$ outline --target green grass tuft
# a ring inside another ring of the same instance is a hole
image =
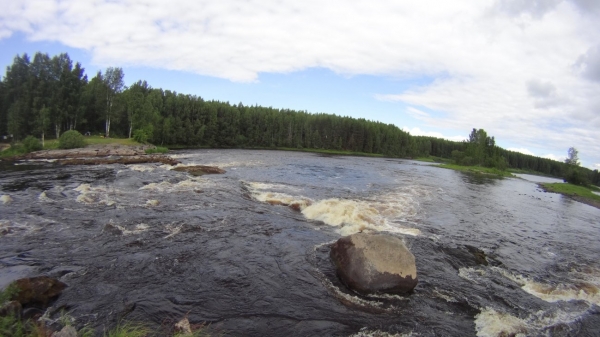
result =
[[[145,152],[147,154],[163,153],[167,153],[169,150],[168,148],[164,147],[155,147],[157,148],[146,149]]]
[[[478,166],[464,166],[453,164],[443,164],[438,167],[464,172],[477,174],[492,175],[503,177],[515,177],[511,173],[507,171],[503,171],[496,168],[490,168]]]
[[[132,323],[127,322],[120,324],[116,327],[103,335],[105,337],[144,337],[149,335],[151,331],[150,329],[140,324]]]
[[[585,187],[577,185],[566,183],[543,183],[539,185],[549,192],[558,193],[569,196],[578,196],[586,199],[590,199],[595,201],[600,202],[600,195],[594,194],[593,191],[599,191],[600,189],[593,187]]]

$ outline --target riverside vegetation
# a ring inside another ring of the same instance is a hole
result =
[[[557,177],[564,177],[570,168],[565,163],[506,150],[496,146],[494,137],[487,137],[484,130],[476,130],[466,142],[457,142],[431,137],[413,136],[391,124],[326,114],[258,106],[236,105],[151,87],[146,81],[141,80],[125,88],[122,68],[108,68],[89,79],[80,63],[72,61],[67,53],[53,56],[38,52],[31,59],[27,54],[17,55],[0,83],[0,136],[12,136],[9,141],[23,141],[29,134],[42,139],[42,144],[49,133],[57,140],[65,130],[77,130],[82,133],[101,134],[107,137],[124,137],[163,146],[175,145],[185,147],[295,149],[350,154],[361,154],[403,158],[434,157],[453,159],[455,163],[466,166],[524,170]],[[598,185],[600,181],[599,171],[580,167],[579,172],[591,183]]]

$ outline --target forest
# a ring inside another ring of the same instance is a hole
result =
[[[152,87],[144,80],[140,80],[127,87],[123,83],[124,72],[121,68],[107,68],[104,72],[100,71],[89,80],[80,63],[72,61],[67,53],[53,56],[39,52],[31,58],[26,54],[16,56],[0,82],[0,142],[16,142],[30,135],[40,138],[57,138],[66,130],[76,130],[82,133],[101,134],[107,137],[132,137],[139,141],[165,146],[174,145],[192,147],[231,148],[275,148],[320,149],[357,152],[402,158],[435,157],[450,159],[463,165],[475,165],[531,171],[562,178],[573,166],[565,163],[506,150],[496,146],[494,137],[488,137],[484,130],[473,129],[467,141],[457,142],[431,137],[413,136],[392,124],[331,114],[237,104],[204,99],[199,96],[179,93]],[[600,185],[600,173],[585,168],[578,168],[592,184]]]

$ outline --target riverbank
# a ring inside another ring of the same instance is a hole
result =
[[[7,161],[36,160],[45,160],[54,161],[62,165],[89,165],[112,164],[119,163],[124,164],[161,163],[171,165],[175,165],[180,162],[168,156],[152,153],[157,149],[154,145],[131,143],[134,145],[125,145],[132,142],[124,142],[118,138],[114,141],[110,139],[104,142],[88,145],[82,148],[68,149],[49,149],[11,156],[5,156],[1,159]]]
[[[508,171],[504,171],[494,168],[490,168],[478,166],[464,166],[452,164],[442,164],[437,167],[449,169],[462,172],[478,174],[493,176],[502,177],[516,177]]]
[[[600,196],[592,192],[600,192],[600,188],[592,187],[585,187],[571,184],[567,183],[541,183],[537,185],[539,185],[544,191],[552,193],[557,193],[565,196],[574,200],[600,209]]]

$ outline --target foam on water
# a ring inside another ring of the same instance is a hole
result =
[[[11,195],[3,195],[1,196],[0,197],[0,201],[4,204],[8,204],[12,202],[14,200],[9,196]]]
[[[89,184],[81,184],[74,189],[72,189],[80,193],[76,200],[77,202],[87,204],[91,204],[111,206],[115,205],[115,201],[109,197],[109,190],[104,186],[92,186]]]
[[[301,212],[307,219],[320,221],[330,226],[337,227],[340,235],[348,235],[364,231],[371,231],[376,232],[385,231],[416,236],[420,234],[420,230],[403,226],[398,220],[410,219],[417,215],[419,206],[414,196],[425,193],[422,189],[411,187],[401,189],[364,200],[343,199],[335,198],[316,200],[301,196],[296,196],[271,190],[291,189],[284,185],[251,182],[246,184],[255,200],[273,205],[280,205],[289,206]]]
[[[542,283],[523,276],[514,274],[504,269],[497,267],[492,267],[496,272],[520,285],[524,291],[545,301],[550,302],[577,300],[582,300],[592,304],[600,305],[600,272],[593,270],[587,273],[581,272],[574,272],[570,273],[570,278],[571,282],[567,283]]]
[[[124,236],[139,234],[146,232],[149,228],[148,224],[140,223],[135,225],[132,229],[127,229],[129,228],[121,225],[115,224],[111,221],[110,222],[110,226],[119,230],[122,234]]]
[[[570,324],[577,321],[584,312],[568,312],[561,310],[538,311],[527,316],[520,318],[507,313],[499,312],[492,308],[487,307],[481,310],[479,314],[475,316],[475,323],[477,336],[484,337],[519,336],[528,336],[551,335],[549,329],[560,324]]]
[[[192,178],[174,184],[167,181],[159,182],[161,183],[151,183],[138,189],[140,190],[144,190],[160,192],[166,192],[170,193],[177,192],[184,192],[197,191],[201,188],[205,188],[210,187],[215,184],[205,179],[199,178]]]
[[[179,224],[180,225],[174,224],[169,224],[165,226],[164,231],[169,234],[164,237],[165,239],[170,238],[180,233],[182,229],[183,225]]]
[[[161,203],[159,202],[161,201],[154,199],[150,200],[147,200],[146,202],[146,206],[157,206]]]
[[[413,332],[393,334],[379,330],[369,330],[365,328],[358,332],[347,337],[407,337],[418,336],[418,334],[414,334]]]
[[[126,166],[131,170],[134,171],[143,172],[152,171],[156,168],[154,167],[155,166],[134,164],[135,165],[130,165]]]
[[[527,328],[527,322],[521,319],[505,313],[500,313],[490,308],[486,308],[477,315],[475,317],[475,327],[476,325],[477,336],[484,337],[513,336],[526,336]]]
[[[46,191],[44,191],[38,196],[38,200],[44,202],[52,202],[53,200],[46,195]]]

